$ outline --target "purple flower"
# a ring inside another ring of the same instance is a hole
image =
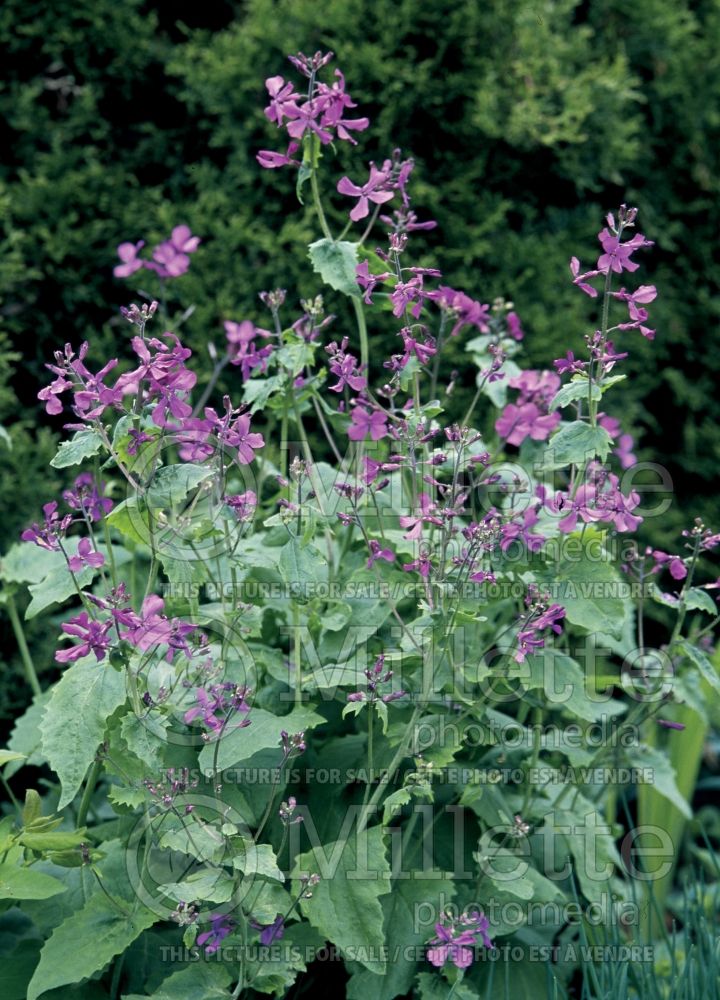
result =
[[[271,925],[256,928],[261,930],[259,941],[262,946],[269,946],[273,941],[282,939],[284,935],[284,919],[279,913]]]
[[[510,444],[518,446],[529,436],[534,440],[543,441],[547,439],[560,422],[562,416],[557,411],[551,414],[543,414],[535,404],[530,403],[520,406],[510,404],[505,407],[500,417],[495,423],[495,431]]]
[[[66,490],[63,494],[63,498],[68,506],[73,509],[82,511],[93,523],[100,520],[113,509],[113,500],[103,495],[105,483],[96,483],[91,473],[82,473],[75,479],[74,490]]]
[[[635,234],[629,241],[622,243],[620,239],[620,233],[614,233],[606,227],[597,235],[604,252],[599,258],[597,264],[598,271],[606,273],[609,269],[616,273],[620,273],[624,270],[632,272],[638,269],[639,265],[630,259],[632,254],[639,249],[654,246],[653,242],[648,240],[640,233]]]
[[[431,500],[427,493],[422,493],[419,497],[420,514],[416,515],[400,515],[399,522],[401,527],[409,529],[403,537],[407,540],[418,540],[421,536],[423,523],[430,523],[441,526],[443,521],[435,514],[436,506]]]
[[[584,273],[580,273],[580,263],[577,257],[572,257],[570,263],[570,268],[573,279],[573,283],[579,287],[583,292],[592,298],[597,297],[598,293],[596,289],[587,283],[587,279],[598,276],[602,271],[596,270],[591,270]]]
[[[257,496],[253,491],[249,490],[242,494],[225,496],[224,501],[234,512],[238,521],[243,521],[251,519],[257,506]]]
[[[367,387],[367,381],[360,373],[357,360],[354,356],[345,352],[348,345],[348,338],[344,338],[339,346],[333,341],[325,349],[331,358],[328,370],[338,378],[337,384],[327,387],[332,391],[341,392],[346,385],[357,392],[361,392]]]
[[[521,390],[516,404],[507,405],[495,424],[496,432],[510,444],[518,446],[528,437],[540,441],[546,440],[559,423],[561,418],[559,411],[548,412],[549,403],[560,387],[560,378],[555,372],[528,370],[509,380],[509,386]]]
[[[241,367],[243,382],[247,380],[255,368],[260,367],[263,373],[267,367],[267,360],[272,352],[272,344],[258,349],[254,342],[258,335],[265,337],[271,337],[269,331],[256,327],[249,319],[238,323],[229,320],[224,323],[228,347],[228,354],[231,364]]]
[[[437,303],[440,308],[447,313],[455,321],[449,335],[454,336],[465,326],[470,325],[474,326],[482,333],[490,332],[489,321],[489,305],[478,303],[462,291],[458,291],[447,286],[441,286],[435,291],[426,293],[426,298]],[[516,329],[520,329],[518,320]]]
[[[73,662],[93,652],[98,662],[104,659],[111,644],[107,634],[113,624],[112,617],[102,623],[90,618],[86,611],[82,611],[79,615],[62,624],[62,631],[67,635],[80,639],[80,644],[56,652],[55,661],[62,663]]]
[[[262,434],[255,432],[250,432],[250,414],[243,414],[232,424],[225,435],[224,440],[226,444],[237,450],[237,460],[239,464],[250,464],[255,458],[254,451],[263,447],[265,443]]]
[[[199,237],[192,235],[190,228],[186,225],[182,224],[173,228],[169,241],[178,252],[189,254],[195,252],[201,241]]]
[[[687,568],[681,557],[673,555],[657,550],[653,550],[652,554],[655,564],[651,572],[655,573],[660,572],[663,568],[667,568],[674,580],[679,581],[687,577]]]
[[[117,252],[122,264],[114,266],[113,273],[116,277],[128,277],[144,266],[144,262],[138,258],[138,252],[146,244],[142,240],[134,244],[130,242],[123,242],[117,248]]]
[[[428,962],[440,969],[449,961],[459,969],[467,969],[475,958],[474,950],[477,945],[478,938],[482,938],[484,947],[490,949],[494,946],[488,935],[489,923],[484,914],[476,914],[472,916],[463,915],[456,921],[446,914],[435,926],[436,936],[429,942],[432,946],[427,953]]]
[[[374,539],[369,539],[370,555],[367,562],[367,568],[370,569],[379,558],[390,563],[395,562],[395,554],[390,548],[382,548],[379,542]]]
[[[288,146],[285,154],[268,150],[261,150],[255,155],[258,162],[263,168],[270,169],[275,169],[286,165],[300,166],[300,161],[293,159],[293,155],[299,148],[299,142],[291,141]]]
[[[199,947],[205,946],[205,955],[211,955],[217,952],[222,942],[231,932],[233,928],[233,922],[224,915],[212,915],[210,918],[210,930],[203,932],[197,936],[196,943]]]
[[[393,191],[387,188],[390,182],[388,174],[377,169],[376,164],[371,164],[368,181],[361,187],[351,182],[349,178],[345,176],[337,183],[337,189],[339,193],[352,197],[358,198],[358,203],[349,214],[352,221],[358,221],[366,217],[369,213],[369,201],[377,205],[385,203],[393,198]]]
[[[66,515],[61,519],[57,513],[58,504],[56,500],[42,506],[45,520],[42,526],[36,522],[32,526],[21,533],[21,540],[26,541],[31,541],[40,547],[52,551],[59,551],[60,547],[58,539],[64,536],[72,521],[71,515]]]
[[[528,610],[527,614],[521,619],[521,625],[517,637],[517,650],[514,658],[516,662],[520,663],[524,662],[526,655],[544,647],[545,643],[543,633],[549,630],[556,634],[561,634],[563,628],[559,623],[565,616],[565,610],[560,604],[548,604],[548,595],[541,593],[535,585],[530,585],[525,600]]]
[[[170,239],[159,244],[154,248],[152,254],[153,260],[145,265],[150,269],[155,271],[162,278],[178,277],[187,272],[190,263],[188,254],[178,250]]]
[[[387,422],[388,418],[386,413],[380,409],[370,410],[360,405],[356,405],[353,409],[351,415],[351,425],[348,430],[348,437],[354,441],[362,441],[369,435],[373,441],[377,441],[385,437],[388,433]]]
[[[105,562],[105,557],[100,553],[96,551],[92,548],[92,544],[89,538],[83,538],[79,541],[76,555],[68,558],[68,567],[72,573],[78,573],[86,567],[99,568],[103,566]]]

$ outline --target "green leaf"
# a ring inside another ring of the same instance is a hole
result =
[[[164,767],[163,752],[167,746],[166,735],[168,724],[168,718],[149,715],[141,720],[132,712],[123,717],[120,728],[121,736],[125,741],[129,750],[140,760],[150,768],[158,770]]]
[[[28,826],[37,819],[42,816],[42,802],[38,792],[34,789],[28,789],[26,792],[25,801],[22,813],[22,821],[24,826]]]
[[[309,245],[309,254],[314,270],[320,274],[326,284],[335,289],[349,296],[359,298],[360,290],[357,282],[356,269],[358,262],[358,244],[346,241],[335,241],[324,238]]]
[[[61,444],[55,457],[51,460],[50,465],[55,468],[60,469],[80,464],[87,458],[94,456],[103,446],[102,438],[96,431],[91,429],[77,432],[72,439]]]
[[[584,720],[592,722],[601,719],[620,714],[626,710],[624,705],[605,696],[591,697],[588,688],[588,682],[579,663],[565,654],[548,647],[540,653],[528,657],[528,663],[533,673],[538,675],[539,684],[544,690],[549,708],[561,708]]]
[[[697,587],[691,587],[685,593],[683,598],[685,605],[688,610],[702,610],[714,616],[719,613],[718,606],[707,591]]]
[[[4,750],[0,750],[0,767],[9,762],[27,759],[25,754],[3,749]]]
[[[278,882],[285,882],[285,876],[278,866],[276,856],[270,844],[255,844],[246,842],[234,845],[233,866],[250,877],[259,877]]]
[[[553,398],[549,406],[550,410],[564,407],[569,403],[578,399],[587,400],[589,392],[589,386],[588,379],[582,375],[574,378],[567,384],[562,387]],[[593,382],[591,392],[593,400],[600,400],[602,394],[599,386]]]
[[[417,977],[418,993],[419,1000],[446,1000],[450,995],[451,986],[437,973],[421,972]],[[461,982],[452,986],[452,1000],[476,1000],[480,997],[487,1000],[486,994],[480,994],[468,983]],[[494,995],[490,1000],[495,1000]]]
[[[716,693],[720,694],[720,677],[716,668],[704,652],[697,647],[686,641],[682,641],[678,645],[679,650],[686,656],[697,669],[701,676]]]
[[[227,988],[232,980],[232,975],[228,967],[217,962],[198,961],[198,962],[172,974],[152,993],[152,1000],[222,1000],[228,1000]],[[147,1000],[147,996],[138,994],[123,994],[123,1000]]]
[[[408,804],[411,800],[412,796],[410,792],[407,788],[400,788],[385,799],[383,803],[383,825],[386,826],[395,815],[399,813],[404,805]]]
[[[590,633],[606,633],[617,639],[622,637],[626,613],[626,603],[621,595],[626,585],[612,565],[607,561],[588,558],[585,553],[576,559],[566,558],[549,566],[546,581],[550,588],[552,599],[565,608],[567,621],[583,628]]]
[[[381,956],[384,943],[383,914],[380,897],[390,890],[390,867],[386,856],[381,827],[374,827],[360,835],[354,830],[347,842],[339,841],[317,848],[297,857],[293,875],[294,880],[301,874],[320,873],[321,881],[314,887],[311,899],[302,899],[300,906],[303,913],[320,933],[371,971],[381,974],[386,972],[387,963]],[[294,882],[293,893],[300,893],[300,882]],[[358,856],[358,843],[363,849]]]
[[[83,908],[68,918],[55,929],[41,951],[40,960],[28,988],[28,1000],[35,1000],[46,991],[83,980],[100,970],[114,957],[125,950],[143,931],[153,925],[158,917],[148,909],[141,907],[129,919],[101,892],[90,898]],[[123,900],[118,904],[124,909],[128,904]]]
[[[0,899],[45,899],[65,891],[66,887],[61,881],[49,875],[27,868],[22,868],[10,863],[0,864]]]
[[[75,796],[103,738],[107,719],[126,699],[125,676],[89,657],[78,661],[66,670],[54,690],[45,712],[41,725],[43,752],[60,779],[62,788],[58,809],[64,808]]]
[[[46,577],[50,571],[66,566],[65,559],[61,552],[51,552],[36,545],[32,542],[23,542],[14,544],[0,562],[0,575],[5,582],[31,583],[39,583]]]
[[[417,965],[417,956],[422,953],[422,947],[430,937],[434,936],[434,918],[424,924],[418,917],[419,913],[432,913],[435,919],[445,905],[453,901],[455,891],[451,874],[446,874],[444,878],[424,879],[421,871],[414,871],[412,878],[398,879],[393,885],[392,892],[383,896],[381,901],[389,960],[386,974],[382,977],[367,970],[363,970],[352,977],[347,990],[348,1000],[366,1000],[371,997],[375,1000],[390,1000],[410,992]]]
[[[588,800],[576,793],[573,811],[557,811],[550,813],[552,837],[565,843],[575,862],[573,869],[583,894],[591,902],[601,902],[607,893],[609,879],[615,867],[621,866],[621,859],[615,846],[611,828]],[[566,833],[558,833],[561,828],[569,829]]]
[[[314,595],[310,592],[312,584],[323,582],[327,579],[327,561],[317,549],[311,545],[303,547],[297,538],[292,538],[280,551],[278,566],[281,577],[291,590],[291,596],[308,600]]]
[[[77,593],[76,586],[82,589],[90,585],[98,571],[90,566],[85,567],[73,576],[67,566],[63,564],[49,573],[40,583],[29,585],[29,590],[32,596],[32,600],[25,613],[25,619],[30,620],[47,608],[54,604],[63,602]]]
[[[659,750],[648,745],[641,745],[637,751],[637,759],[642,762],[642,767],[638,768],[638,780],[650,785],[661,795],[670,802],[688,819],[692,819],[692,811],[686,800],[677,788],[675,771],[669,759]],[[644,775],[646,768],[652,772],[652,779],[644,782]]]
[[[263,749],[279,747],[281,730],[292,734],[307,730],[327,722],[324,718],[308,707],[294,708],[289,715],[279,716],[255,707],[249,715],[250,723],[249,727],[232,729],[224,734],[217,749],[217,769],[221,770],[247,760],[254,754]],[[205,773],[212,773],[216,747],[215,743],[208,743],[202,750],[199,757],[199,762]]]
[[[192,489],[213,475],[213,470],[209,467],[184,463],[160,468],[153,477],[152,482],[145,495],[145,500],[148,506],[153,509],[168,508],[180,503]]]
[[[135,496],[131,496],[115,506],[106,519],[108,524],[136,544],[147,545],[150,537],[148,512],[146,506]]]
[[[23,831],[19,838],[19,843],[32,850],[43,852],[48,851],[64,851],[72,849],[87,841],[87,834],[85,828],[77,831],[61,831],[35,832],[31,830]]]
[[[581,466],[597,457],[603,462],[608,454],[613,440],[605,428],[598,426],[594,427],[583,421],[575,421],[561,427],[559,431],[551,438],[542,459],[543,468],[549,470],[563,468],[572,465]]]
[[[26,758],[27,764],[37,766],[46,762],[41,752],[41,741],[40,724],[46,707],[52,695],[52,689],[47,689],[35,698],[24,714],[17,719],[8,742],[8,749],[23,754]],[[9,778],[24,766],[18,761],[11,761],[6,765],[5,776]]]

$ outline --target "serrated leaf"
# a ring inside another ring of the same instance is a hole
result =
[[[152,994],[152,1000],[222,1000],[228,1000],[227,988],[232,980],[232,975],[228,967],[215,961],[200,961],[171,975],[160,984]],[[147,996],[138,994],[124,994],[122,1000],[148,1000]]]
[[[64,808],[77,794],[87,771],[104,736],[107,719],[127,699],[124,675],[95,661],[93,657],[79,660],[66,670],[54,690],[45,712],[41,725],[43,752],[60,779],[62,789],[58,809]]]
[[[550,440],[542,459],[543,468],[549,470],[563,468],[573,465],[581,466],[597,457],[604,462],[612,445],[612,439],[606,429],[598,425],[594,427],[583,421],[574,421],[563,426]]]
[[[10,863],[0,864],[0,899],[45,899],[65,891],[66,887],[61,881],[47,874],[27,868],[22,868]]]
[[[65,558],[62,553],[49,551],[38,546],[31,542],[21,542],[13,545],[0,561],[0,577],[7,582],[30,583],[40,583],[51,571],[66,566]]]
[[[278,866],[276,856],[271,845],[262,843],[256,844],[250,843],[234,846],[233,866],[250,877],[257,876],[277,882],[285,882],[285,876]]]
[[[280,551],[278,566],[281,577],[291,590],[291,596],[307,600],[313,596],[307,589],[314,583],[321,582],[327,580],[327,561],[317,549],[311,545],[303,547],[297,538],[292,538]]]
[[[678,644],[679,649],[691,662],[697,669],[700,674],[707,683],[716,693],[720,694],[720,677],[717,670],[713,664],[703,651],[689,642],[684,641]]]
[[[55,457],[49,462],[52,467],[60,469],[80,464],[87,458],[94,456],[103,446],[102,437],[93,429],[79,431],[68,441],[62,442]]]
[[[320,933],[371,971],[384,975],[388,963],[381,957],[384,943],[383,914],[380,897],[390,890],[390,867],[386,854],[380,827],[373,827],[361,836],[354,831],[348,841],[332,843],[298,856],[293,873],[295,880],[301,874],[318,873],[322,876],[310,899],[303,899],[300,904],[303,913]],[[300,893],[300,883],[294,882],[293,893]]]
[[[617,639],[622,637],[626,613],[626,602],[621,596],[624,584],[617,571],[609,562],[589,559],[584,555],[577,559],[564,559],[550,566],[546,578],[553,600],[565,608],[567,621],[583,628],[590,633],[606,633]]]
[[[583,377],[571,380],[568,384],[564,385],[555,395],[549,405],[550,410],[564,407],[569,403],[580,399],[584,400],[588,399],[589,391],[589,384],[588,379]],[[602,394],[599,386],[593,382],[590,392],[593,400],[599,400]]]
[[[168,718],[149,715],[141,719],[132,712],[123,717],[120,727],[120,732],[129,749],[136,757],[150,768],[158,770],[164,766],[163,753],[166,746],[166,732],[168,725]]]
[[[430,913],[437,917],[445,905],[452,902],[456,891],[449,873],[443,878],[423,878],[421,871],[414,870],[412,878],[398,879],[393,885],[393,891],[382,897],[381,903],[384,916],[384,925],[389,961],[386,974],[381,977],[365,969],[352,977],[347,989],[348,1000],[393,1000],[410,992],[419,957],[427,940],[434,935],[434,918],[425,923],[417,916],[421,913]]]
[[[201,466],[187,463],[177,465],[167,466],[159,469],[155,474],[144,498],[149,508],[168,508],[180,503],[192,489],[213,475],[213,470],[206,466]]]
[[[46,706],[52,695],[52,689],[47,689],[35,698],[25,713],[16,720],[8,742],[8,750],[16,751],[25,756],[27,764],[38,765],[44,762],[41,752],[41,740],[40,725]],[[6,766],[5,776],[9,778],[24,766],[20,761],[11,761]]]
[[[40,960],[28,988],[28,1000],[35,1000],[47,991],[65,985],[82,981],[101,969],[117,955],[124,951],[143,931],[155,923],[158,917],[145,907],[141,907],[129,918],[121,913],[104,894],[98,893],[90,898],[83,908],[65,920],[53,932],[41,951]],[[126,909],[127,904],[123,899],[119,905]]]
[[[253,708],[249,716],[250,726],[229,731],[221,739],[217,754],[217,769],[222,770],[247,760],[254,754],[263,749],[279,747],[281,730],[294,733],[314,728],[327,721],[309,707],[294,708],[289,715],[277,716],[262,709]],[[216,747],[215,743],[208,743],[202,750],[199,757],[199,762],[206,774],[212,773]]]
[[[412,797],[410,791],[405,788],[400,788],[385,799],[383,803],[383,825],[387,825],[393,817],[401,811],[402,807],[410,802]]]
[[[30,620],[47,608],[57,603],[61,603],[77,593],[76,585],[82,589],[88,587],[92,582],[98,570],[92,567],[87,566],[73,576],[65,564],[53,570],[39,583],[29,585],[29,589],[32,599],[25,613],[25,619]]]
[[[718,606],[707,591],[697,587],[691,587],[685,593],[683,598],[685,605],[688,610],[702,610],[714,616],[719,613]]]
[[[324,282],[334,289],[339,291],[349,296],[359,298],[360,290],[357,281],[356,269],[358,262],[358,244],[346,241],[335,241],[324,238],[309,245],[309,255],[315,271],[320,274]]]

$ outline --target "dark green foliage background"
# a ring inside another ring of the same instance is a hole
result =
[[[40,414],[34,396],[47,377],[42,365],[63,342],[91,339],[98,368],[109,354],[126,354],[129,326],[117,316],[118,306],[133,300],[137,286],[112,279],[116,245],[123,239],[157,241],[182,221],[204,238],[188,274],[171,285],[171,307],[197,305],[182,334],[204,362],[208,340],[221,344],[223,318],[265,320],[256,293],[281,284],[293,299],[317,290],[297,245],[317,237],[314,218],[295,203],[291,176],[258,168],[257,149],[285,147],[263,116],[265,76],[292,73],[286,53],[332,48],[356,100],[373,121],[356,151],[342,149],[333,168],[362,178],[361,161],[384,158],[396,145],[416,157],[414,200],[420,216],[437,218],[438,230],[415,238],[416,256],[443,269],[446,281],[487,302],[499,293],[513,299],[526,329],[529,361],[544,366],[568,349],[578,350],[593,321],[593,304],[569,284],[567,262],[573,252],[591,266],[604,213],[623,200],[639,206],[642,228],[658,245],[643,260],[642,282],[655,281],[661,294],[651,310],[658,337],[652,345],[633,332],[624,337],[631,379],[608,406],[641,441],[639,455],[669,466],[678,500],[662,525],[646,522],[646,538],[673,547],[679,529],[698,513],[713,523],[713,481],[720,451],[718,201],[720,182],[720,0],[588,0],[489,0],[329,0],[321,9],[315,0],[254,0],[196,5],[191,20],[177,20],[173,6],[104,0],[5,1],[0,10],[3,70],[0,88],[0,330],[0,420],[11,432],[13,449],[1,441],[2,549],[57,491],[56,476],[47,470],[53,428]],[[390,328],[378,332],[378,358],[393,350]],[[446,371],[456,362],[468,387],[473,378],[458,348]],[[12,691],[15,663],[7,659],[0,686]],[[340,315],[333,336],[343,333],[342,303],[329,303]],[[335,196],[338,224],[350,206]]]

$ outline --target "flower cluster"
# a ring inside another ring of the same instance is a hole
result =
[[[195,690],[195,705],[185,712],[184,720],[187,725],[198,722],[208,731],[207,737],[219,737],[230,729],[244,728],[250,725],[252,721],[247,717],[252,709],[246,700],[251,692],[247,687],[228,682],[211,685],[208,689],[200,687]],[[241,713],[245,717],[236,722],[234,718],[236,713]]]
[[[483,913],[461,914],[456,920],[447,912],[435,925],[435,937],[429,942],[431,946],[427,953],[428,961],[437,968],[442,968],[449,962],[463,970],[471,965],[475,957],[475,951],[480,940],[486,949],[493,949],[493,943],[488,935],[489,921]]]
[[[517,637],[517,649],[514,657],[516,662],[521,663],[525,661],[526,656],[545,646],[545,638],[543,634],[549,630],[556,634],[561,634],[563,628],[559,623],[565,616],[565,610],[560,604],[550,604],[548,595],[541,592],[537,585],[531,584],[528,588],[525,600],[527,611],[520,619],[520,625]]]
[[[114,275],[121,278],[128,277],[143,268],[153,271],[162,279],[179,277],[189,269],[190,255],[196,251],[201,241],[199,237],[192,235],[190,228],[186,225],[180,225],[173,228],[170,237],[154,247],[150,261],[143,259],[138,255],[145,245],[145,241],[131,242],[123,242],[116,249],[121,262],[113,270]],[[133,322],[137,321],[128,314],[127,318]]]
[[[302,95],[281,76],[270,77],[264,82],[271,101],[265,109],[265,116],[280,128],[284,127],[290,139],[286,154],[264,150],[257,154],[257,160],[264,168],[275,168],[288,165],[299,166],[299,161],[292,159],[305,137],[316,137],[321,145],[327,145],[336,139],[357,144],[351,133],[364,130],[370,125],[366,117],[355,118],[347,116],[347,111],[357,106],[345,88],[345,80],[341,70],[335,70],[335,81],[329,85],[317,79],[317,74],[333,57],[333,52],[317,53],[309,58],[302,53],[289,58],[297,70],[309,80],[306,94]]]
[[[347,695],[348,702],[364,702],[372,705],[379,700],[386,704],[399,699],[405,696],[405,692],[401,690],[381,694],[379,690],[380,686],[390,683],[394,672],[384,669],[385,655],[381,654],[376,660],[373,667],[367,669],[363,672],[367,680],[366,690],[358,690]]]
[[[560,387],[560,378],[554,372],[528,370],[508,380],[509,387],[521,390],[516,403],[507,405],[495,424],[496,432],[510,444],[518,446],[528,437],[536,441],[545,441],[557,427],[561,418],[560,411],[550,411],[550,403]]]

